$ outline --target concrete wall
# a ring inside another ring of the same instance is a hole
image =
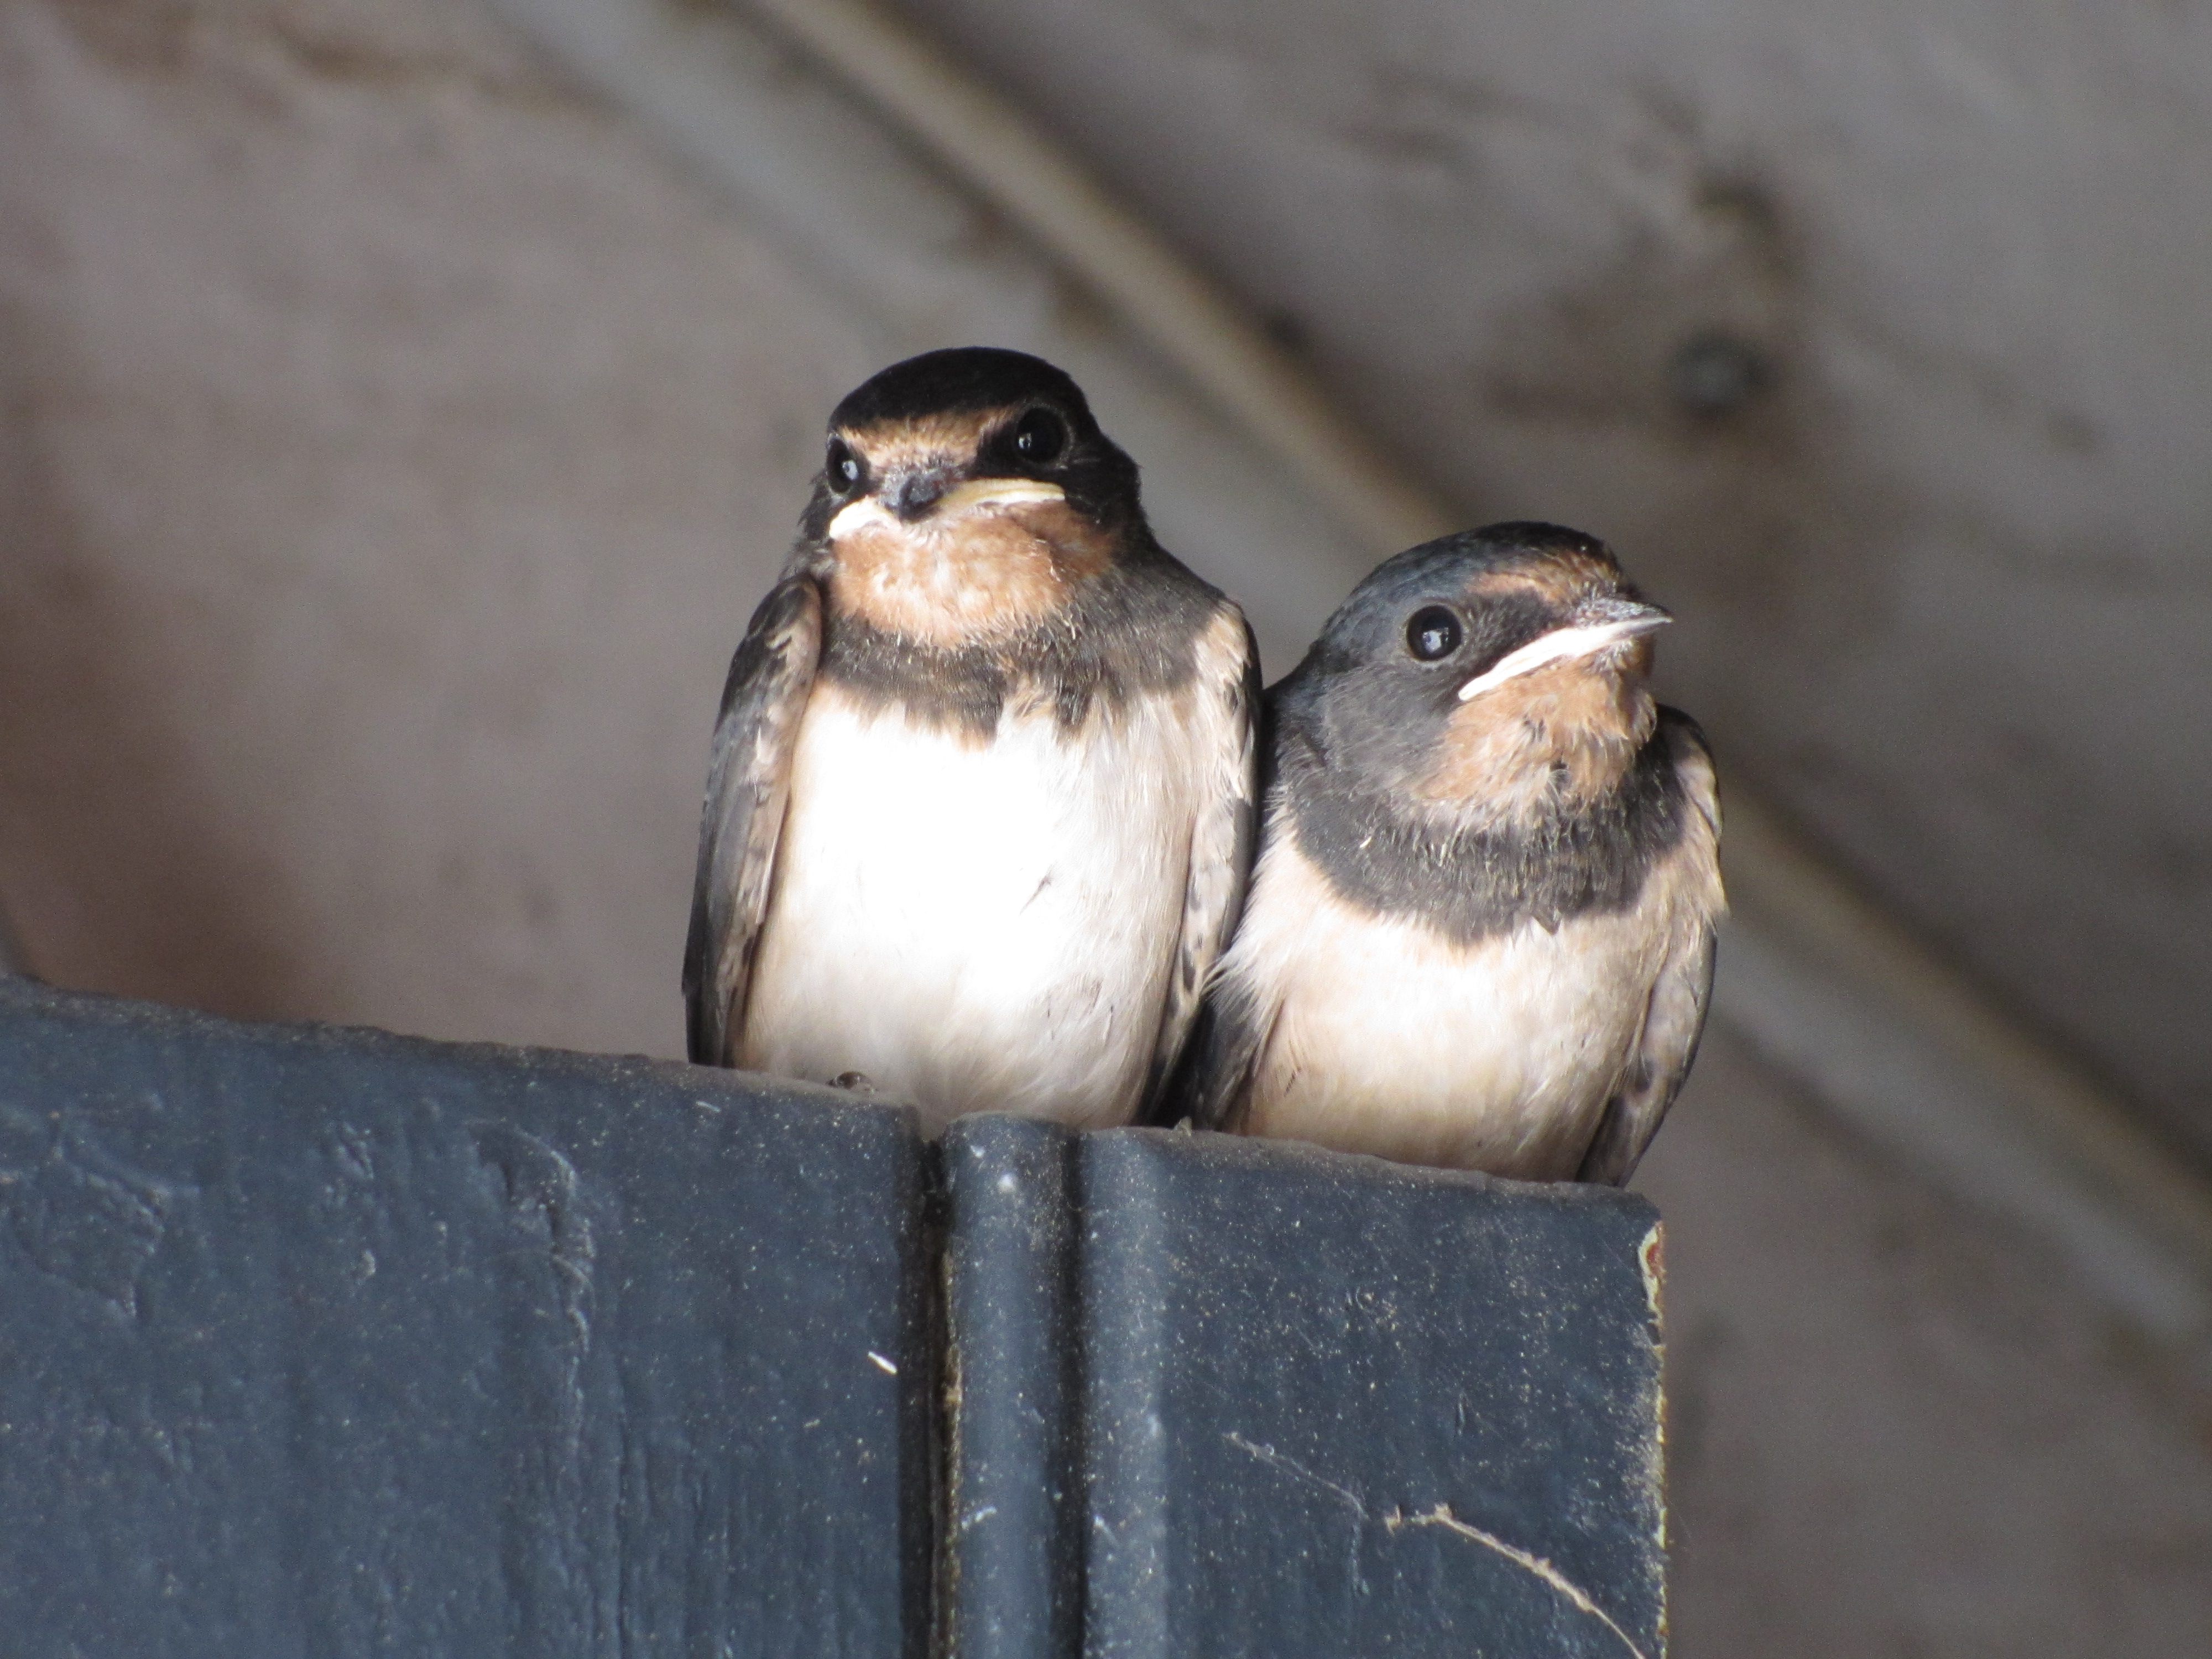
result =
[[[2031,1241],[1973,1217],[1842,1129],[1821,1107],[1725,1033],[1716,1033],[1637,1182],[1667,1216],[1669,1432],[1674,1650],[1680,1659],[1910,1659],[2181,1655],[2212,1645],[2212,1397],[2170,1375],[2069,1293],[2062,1267]]]
[[[250,1014],[355,1019],[429,1033],[673,1052],[676,973],[704,745],[726,655],[787,541],[828,404],[870,368],[869,329],[786,251],[471,7],[417,0],[13,0],[0,16],[0,883],[35,961],[56,979]],[[2093,28],[2067,11],[1856,10],[1816,26],[1778,6],[1595,16],[1555,8],[1260,12],[1039,4],[929,9],[1291,331],[1351,398],[1479,513],[1545,513],[1606,532],[1685,617],[1668,672],[1735,766],[1780,790],[1876,886],[2189,1124],[2197,1121],[2205,939],[2202,635],[2205,339],[2183,331],[2210,225],[2197,14],[2146,9]],[[2160,1655],[2212,1649],[2212,1463],[2205,1402],[2106,1329],[2029,1244],[1959,1212],[1850,1139],[1753,1053],[1714,1043],[1643,1182],[1669,1213],[1679,1653]],[[1767,375],[1741,404],[1698,416],[1681,406],[1678,351],[1705,334],[1755,347]]]
[[[34,962],[56,979],[243,1013],[349,1018],[422,1032],[672,1053],[681,1044],[676,981],[706,744],[727,652],[788,543],[828,404],[871,366],[828,303],[619,124],[551,77],[472,9],[410,4],[12,5],[0,11],[0,320],[6,565],[0,572],[0,883]]]

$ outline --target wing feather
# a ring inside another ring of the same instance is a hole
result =
[[[732,659],[718,719],[702,811],[693,904],[684,968],[688,1053],[695,1064],[732,1065],[750,975],[768,904],[777,845],[783,823],[796,734],[819,663],[822,632],[822,593],[812,578],[799,574],[784,579],[762,602]]]
[[[1218,978],[1207,992],[1174,1085],[1153,1121],[1164,1125],[1187,1118],[1198,1128],[1239,1133],[1249,1103],[1251,1078],[1271,1032],[1279,1006],[1261,1007],[1244,987],[1224,983]]]
[[[1672,745],[1677,772],[1694,814],[1682,841],[1672,852],[1663,876],[1672,891],[1673,926],[1668,954],[1653,988],[1638,1045],[1577,1176],[1583,1182],[1621,1185],[1632,1176],[1689,1072],[1701,1036],[1713,981],[1717,923],[1726,907],[1717,861],[1722,817],[1711,758],[1696,724],[1673,709],[1662,709],[1662,721]]]
[[[1260,689],[1257,650],[1249,628],[1237,608],[1224,600],[1200,645],[1199,690],[1194,738],[1200,747],[1209,790],[1194,829],[1181,927],[1164,1007],[1137,1122],[1157,1123],[1170,1109],[1172,1085],[1217,963],[1241,912],[1252,863],[1257,809]]]

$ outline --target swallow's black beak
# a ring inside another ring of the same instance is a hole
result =
[[[1671,613],[1658,606],[1623,594],[1611,593],[1593,596],[1575,607],[1572,621],[1577,627],[1611,629],[1616,640],[1625,640],[1651,633],[1672,622]]]
[[[957,479],[952,470],[940,463],[902,471],[885,479],[878,494],[883,504],[902,521],[912,522],[929,514]]]

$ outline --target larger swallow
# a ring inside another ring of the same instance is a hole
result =
[[[915,1100],[933,1121],[978,1109],[1018,1111],[1085,1127],[1120,1124],[1158,1106],[1241,902],[1251,854],[1256,793],[1256,659],[1242,612],[1158,546],[1141,511],[1136,465],[1101,432],[1075,382],[1048,362],[1012,350],[967,349],[932,352],[884,369],[838,404],[794,553],[734,655],[714,742],[684,976],[693,1060],[861,1086]]]
[[[1527,1179],[1626,1182],[1691,1066],[1705,1014],[1723,896],[1717,859],[1721,822],[1713,766],[1696,724],[1650,696],[1651,635],[1668,617],[1638,597],[1602,544],[1555,526],[1504,524],[1427,543],[1386,562],[1353,592],[1297,668],[1269,692],[1271,759],[1259,864],[1242,923],[1218,973],[1178,1103],[1200,1125]]]

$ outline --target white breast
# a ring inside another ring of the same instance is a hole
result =
[[[1506,935],[1460,948],[1419,924],[1367,915],[1336,896],[1286,834],[1270,845],[1224,975],[1275,1017],[1255,1070],[1244,1127],[1250,1133],[1305,1139],[1348,1151],[1533,1179],[1571,1177],[1638,1037],[1650,988],[1664,958],[1665,915],[1576,918],[1552,933],[1530,922]]]
[[[857,1070],[884,1092],[915,1099],[937,1121],[969,1110],[1007,1109],[1088,1127],[1126,1121],[1135,1109],[1157,1036],[1182,914],[1199,786],[1181,699],[1137,700],[1064,737],[1049,713],[1006,715],[992,741],[979,744],[910,721],[898,708],[868,708],[835,686],[816,688],[795,745],[790,800],[742,1036],[742,1065],[823,1081]]]

